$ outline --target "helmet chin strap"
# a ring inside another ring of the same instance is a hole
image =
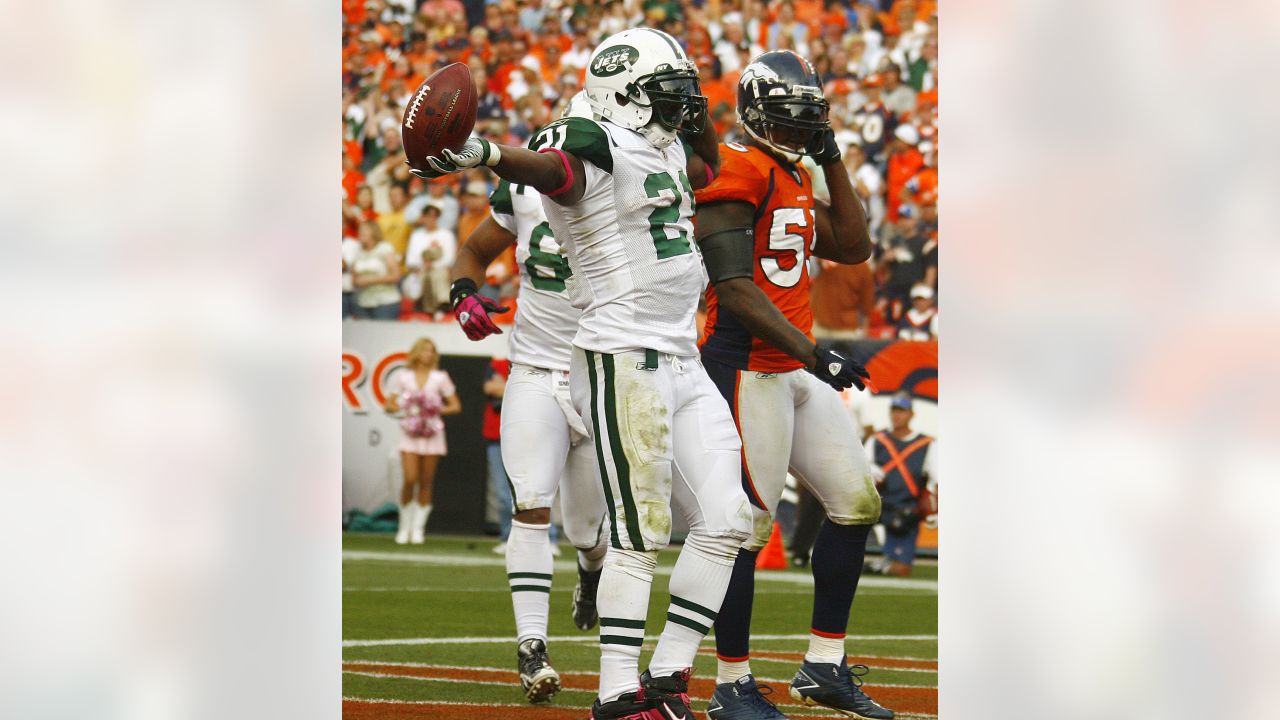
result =
[[[789,162],[797,164],[804,155],[778,145],[757,134],[748,126],[744,124],[743,126],[750,137],[765,146],[776,152]]]
[[[656,121],[647,124],[638,131],[653,145],[659,149],[664,149],[673,143],[677,136],[676,131],[666,128]]]

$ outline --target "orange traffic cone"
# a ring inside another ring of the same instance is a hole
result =
[[[775,522],[772,527],[770,539],[758,555],[756,565],[756,569],[785,569],[787,565],[779,525]]]

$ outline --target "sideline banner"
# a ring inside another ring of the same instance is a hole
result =
[[[343,427],[343,512],[354,509],[370,512],[387,502],[396,502],[401,475],[398,447],[400,433],[397,418],[383,411],[390,376],[404,365],[407,349],[421,336],[434,340],[441,355],[441,368],[449,373],[458,390],[463,413],[445,419],[448,454],[440,463],[435,481],[431,531],[478,532],[482,529],[487,471],[481,427],[485,399],[481,387],[490,358],[507,356],[507,336],[503,334],[472,343],[455,324],[348,320],[343,323],[342,381]]]

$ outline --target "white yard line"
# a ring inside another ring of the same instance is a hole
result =
[[[343,551],[342,559],[352,561],[377,561],[453,567],[506,567],[506,559],[498,557],[478,557],[438,553],[389,552],[375,551]],[[865,576],[859,581],[859,588],[885,588],[937,592],[939,583],[935,580]],[[810,574],[784,571],[759,571],[756,575],[757,582],[775,582],[811,586],[814,580]],[[554,563],[554,569],[562,571],[576,571],[576,561],[561,560]],[[658,575],[669,576],[674,568],[660,565],[654,573]]]
[[[516,670],[510,667],[506,668],[479,666],[462,666],[425,663],[366,660],[344,660],[342,665],[368,665],[462,671],[475,671],[498,672],[515,674]],[[474,681],[449,678],[426,678],[363,670],[344,670],[347,673],[380,677],[407,677],[419,679],[438,680],[444,682],[472,682]],[[923,688],[936,689],[936,685],[916,685],[870,682],[867,684],[879,687],[910,688]],[[767,677],[756,674],[756,679],[763,682],[788,686],[792,682],[792,677],[782,678]],[[586,671],[562,670],[563,673],[592,677],[596,677],[597,673]],[[511,683],[488,681],[475,681],[485,684],[507,685]],[[876,668],[888,670],[897,670],[902,668]]]
[[[498,636],[494,637],[447,637],[425,638],[357,639],[342,640],[342,647],[362,647],[385,646],[492,644],[510,643],[513,639],[509,636]],[[846,635],[848,640],[885,640],[928,641],[937,640],[937,634],[928,635]],[[753,640],[808,640],[810,634],[759,634],[751,636]],[[579,642],[594,643],[598,642],[598,636],[593,635],[553,636],[548,638],[548,642]],[[656,642],[658,635],[647,635],[645,639]]]

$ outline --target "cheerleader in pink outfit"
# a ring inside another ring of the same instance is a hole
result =
[[[447,453],[443,416],[460,414],[462,408],[454,385],[448,374],[438,368],[438,355],[434,342],[422,337],[410,349],[405,367],[397,371],[391,378],[386,410],[391,413],[402,412],[400,449],[403,469],[403,483],[400,495],[399,528],[395,539],[397,544],[424,543],[425,527],[432,508],[432,487],[439,459]]]

